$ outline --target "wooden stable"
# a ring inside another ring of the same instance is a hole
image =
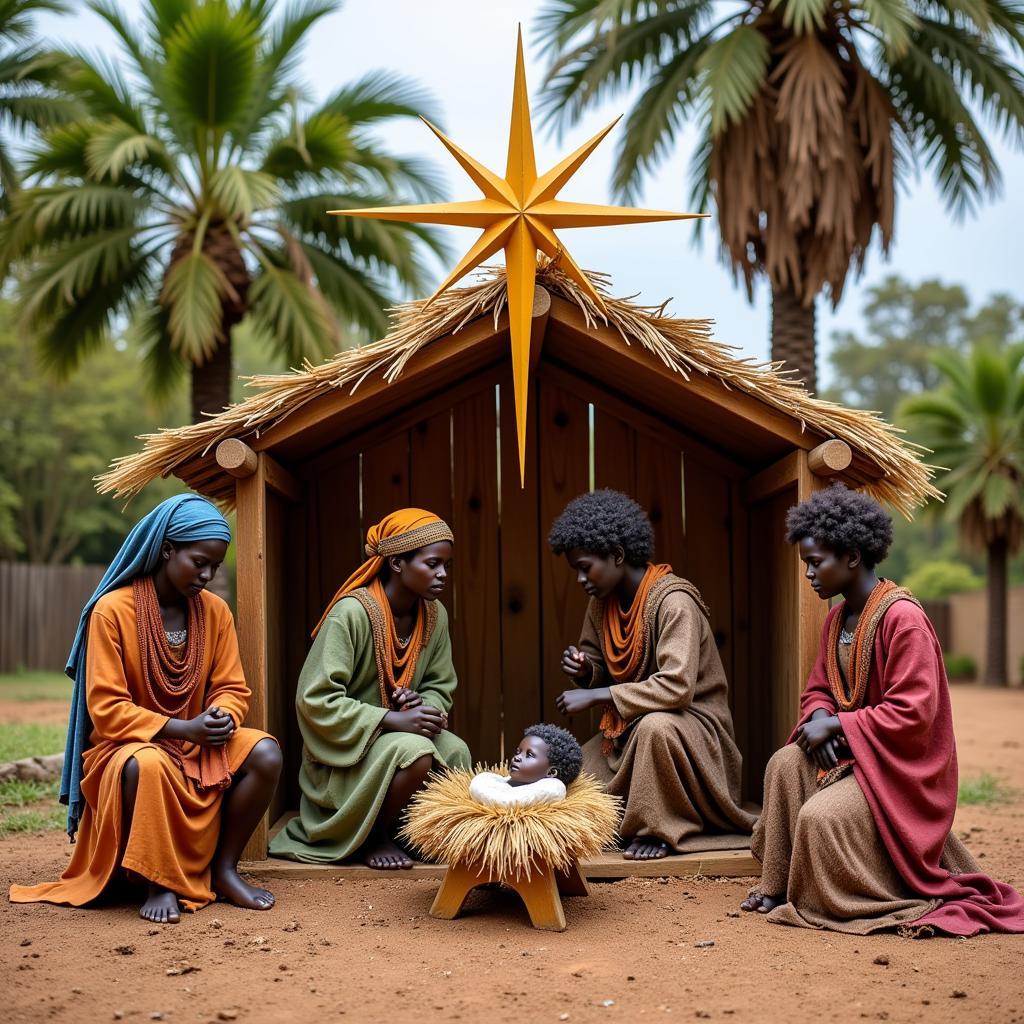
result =
[[[282,419],[219,443],[169,469],[202,494],[234,501],[237,509],[237,622],[244,666],[254,696],[248,722],[281,738],[287,764],[269,821],[298,806],[297,773],[302,748],[293,706],[296,681],[310,642],[310,632],[338,585],[362,559],[365,528],[396,507],[412,505],[434,510],[450,522],[456,537],[454,572],[445,601],[449,611],[459,685],[452,724],[479,760],[498,760],[518,742],[524,727],[539,720],[558,720],[554,699],[567,683],[558,666],[563,648],[578,637],[586,599],[566,564],[547,550],[546,531],[569,499],[593,487],[613,487],[630,493],[648,510],[656,532],[657,557],[697,584],[710,607],[713,627],[731,685],[732,711],[744,763],[744,798],[759,802],[764,763],[789,733],[827,609],[804,582],[796,550],[784,541],[785,511],[835,475],[858,487],[887,475],[872,453],[810,429],[811,420],[698,371],[687,380],[610,327],[589,324],[577,304],[538,288],[532,323],[534,362],[525,487],[520,487],[508,353],[507,315],[485,315],[418,350],[393,383],[371,374],[357,389],[322,388]],[[250,859],[266,856],[266,824],[246,850]],[[572,723],[581,740],[596,731],[595,715]]]

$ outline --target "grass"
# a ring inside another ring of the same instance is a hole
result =
[[[19,701],[29,701],[52,700],[70,701],[72,689],[72,681],[62,673],[38,671],[23,671],[11,673],[0,673],[0,699]]]
[[[12,722],[14,723],[0,723],[0,762],[7,762],[29,757],[50,755],[64,750],[66,735],[66,726],[62,724]]]
[[[45,783],[15,779],[0,782],[0,839],[16,834],[24,834],[45,831],[54,831],[64,828],[66,821],[66,809],[57,803],[59,785],[56,781]]]
[[[1017,795],[1015,790],[1011,787],[1007,786],[995,776],[986,771],[973,778],[960,779],[958,797],[959,803],[963,805],[993,805],[1012,801]]]

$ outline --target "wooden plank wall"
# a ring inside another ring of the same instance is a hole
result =
[[[685,448],[685,441],[630,413],[620,401],[543,364],[533,382],[526,489],[520,488],[510,370],[505,366],[459,385],[424,408],[421,418],[410,412],[364,435],[365,448],[347,441],[296,469],[305,482],[309,502],[286,513],[286,544],[305,536],[305,552],[296,552],[282,582],[288,636],[282,712],[291,707],[310,632],[336,588],[363,559],[363,535],[368,526],[396,507],[412,505],[436,511],[450,522],[457,537],[452,582],[444,598],[452,624],[453,652],[460,683],[452,724],[478,758],[494,760],[512,753],[525,726],[540,720],[559,721],[554,698],[570,684],[560,671],[561,650],[578,639],[587,599],[564,560],[551,555],[545,540],[551,523],[571,498],[590,489],[592,456],[594,484],[632,492],[649,510],[655,527],[658,556],[695,581],[712,605],[713,622],[727,666],[732,664],[733,628],[730,515],[735,495],[733,481]],[[294,726],[288,731],[286,772],[294,779],[300,748]],[[571,723],[581,740],[596,732],[597,713]],[[687,493],[695,496],[684,516],[684,473]],[[297,789],[289,781],[288,800],[297,804]]]
[[[80,566],[0,562],[0,672],[13,672],[19,669],[60,672],[64,670],[83,607],[104,575],[105,567],[88,565]]]

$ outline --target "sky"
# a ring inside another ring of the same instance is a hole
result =
[[[531,32],[541,2],[527,0],[350,0],[336,13],[321,20],[309,37],[299,72],[312,98],[320,99],[369,71],[387,69],[414,79],[432,94],[442,113],[442,127],[459,146],[499,173],[504,172],[518,24],[523,26],[529,88],[535,113],[546,62]],[[898,199],[895,237],[888,259],[874,245],[860,281],[850,279],[838,310],[818,300],[819,379],[824,387],[831,377],[826,356],[834,330],[860,330],[867,290],[894,272],[915,283],[930,277],[964,285],[975,304],[997,291],[1024,298],[1019,262],[1019,238],[1024,221],[1024,157],[990,131],[989,138],[1003,173],[1003,194],[960,223],[944,207],[927,169],[908,182]],[[715,319],[717,337],[759,360],[768,358],[771,297],[762,284],[752,302],[719,259],[713,222],[705,227],[704,241],[695,247],[693,220],[657,224],[565,231],[562,237],[579,266],[611,274],[613,295],[638,295],[638,300],[656,305],[671,297],[670,314]],[[478,191],[423,124],[410,120],[389,124],[381,136],[392,151],[429,158],[444,176],[451,200],[479,199]],[[690,128],[681,135],[673,152],[648,179],[639,205],[689,212],[687,173],[696,133]],[[629,95],[619,95],[591,112],[560,140],[534,120],[538,171],[544,171],[629,107]],[[48,15],[39,20],[40,32],[50,39],[115,56],[114,37],[99,18],[73,0],[75,14],[60,18]],[[620,125],[607,137],[558,197],[569,201],[611,203],[610,179],[614,153],[622,129]],[[473,229],[443,228],[456,260],[477,236]],[[119,6],[131,21],[139,18],[140,0],[120,0]]]

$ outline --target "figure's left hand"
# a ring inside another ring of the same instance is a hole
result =
[[[797,730],[795,742],[804,752],[810,755],[820,747],[840,734],[842,727],[838,716],[832,715],[813,718],[805,723]]]
[[[417,692],[409,688],[403,687],[398,687],[393,693],[393,699],[396,710],[410,710],[420,706],[423,702],[421,695]]]

